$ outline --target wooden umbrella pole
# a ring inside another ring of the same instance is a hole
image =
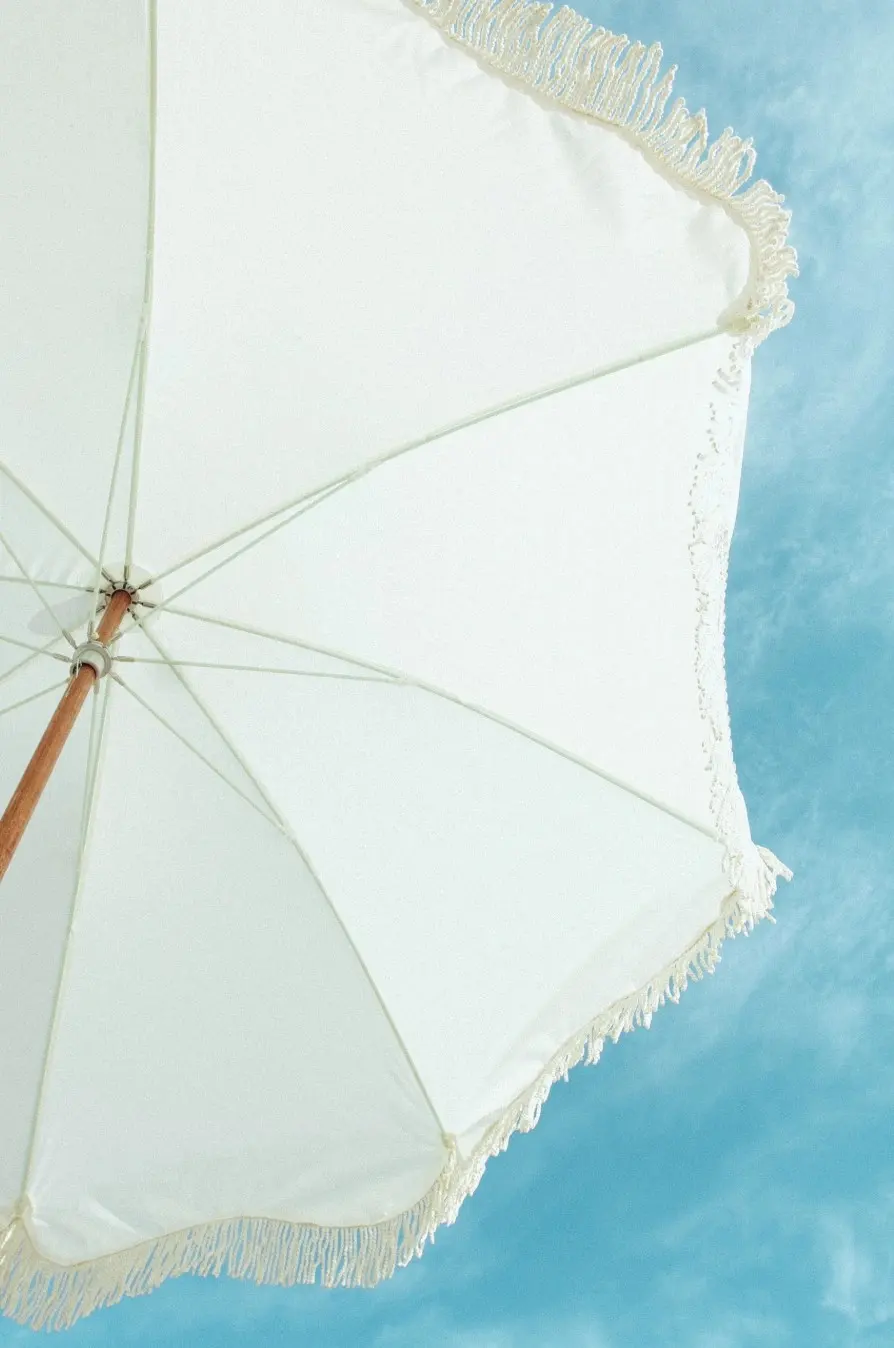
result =
[[[83,705],[98,675],[92,665],[84,663],[75,671],[0,821],[0,881],[3,878]],[[133,599],[127,590],[121,589],[113,593],[99,623],[95,639],[104,646],[114,637]]]

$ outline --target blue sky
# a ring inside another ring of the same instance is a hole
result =
[[[894,325],[894,92],[890,76],[894,12],[889,0],[707,0],[589,0],[578,7],[608,28],[663,45],[690,107],[706,106],[713,135],[729,124],[758,144],[758,171],[788,196],[802,268],[795,323],[759,350],[728,606],[728,671],[736,757],[756,836],[797,871],[777,897],[777,923],[727,946],[721,968],[682,1000],[554,1091],[538,1129],[492,1163],[479,1190],[421,1260],[373,1292],[285,1291],[223,1281],[177,1280],[151,1296],[96,1314],[66,1334],[66,1348],[272,1345],[353,1348],[865,1348],[894,1344],[893,972],[894,966],[894,717],[894,550],[889,537],[894,506],[894,382],[888,373]],[[1,1322],[0,1348],[33,1342],[32,1332]]]

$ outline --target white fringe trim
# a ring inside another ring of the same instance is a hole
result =
[[[606,1041],[650,1022],[655,1011],[716,968],[724,939],[748,932],[771,912],[778,880],[792,874],[773,854],[753,844],[733,762],[724,665],[724,625],[727,566],[739,464],[731,434],[745,366],[757,342],[790,319],[793,309],[786,293],[785,278],[796,273],[794,252],[783,244],[789,217],[766,182],[734,196],[751,172],[754,151],[727,131],[709,150],[703,113],[692,118],[679,101],[661,123],[674,72],[657,79],[661,53],[595,28],[569,8],[548,19],[552,8],[525,0],[411,0],[447,32],[499,68],[570,106],[630,131],[684,181],[722,199],[749,230],[757,246],[757,276],[748,305],[747,336],[734,343],[727,366],[716,376],[707,447],[699,456],[691,498],[693,529],[690,550],[698,607],[695,665],[711,781],[711,813],[724,846],[731,891],[716,921],[684,953],[633,994],[615,1003],[571,1039],[486,1133],[470,1158],[461,1161],[451,1138],[447,1164],[432,1189],[411,1209],[388,1221],[364,1227],[331,1228],[246,1217],[199,1225],[84,1264],[63,1267],[43,1258],[34,1247],[20,1213],[0,1237],[0,1310],[33,1328],[61,1329],[98,1308],[153,1290],[166,1279],[186,1273],[230,1276],[278,1286],[319,1281],[326,1286],[373,1286],[420,1255],[440,1224],[454,1222],[463,1202],[478,1186],[489,1158],[506,1149],[513,1133],[533,1130],[553,1084],[581,1062],[597,1063]]]
[[[365,1227],[327,1228],[260,1218],[237,1218],[193,1227],[90,1262],[66,1267],[45,1259],[36,1251],[21,1217],[15,1218],[0,1240],[0,1307],[5,1315],[36,1329],[63,1329],[95,1310],[154,1290],[166,1279],[184,1274],[226,1276],[282,1286],[318,1282],[326,1286],[373,1286],[420,1255],[440,1224],[454,1222],[464,1200],[476,1190],[489,1158],[506,1149],[513,1134],[534,1129],[553,1085],[581,1062],[597,1063],[607,1039],[617,1042],[622,1034],[651,1023],[654,1012],[668,1001],[677,1002],[691,980],[700,980],[718,965],[723,939],[751,931],[756,922],[770,914],[778,877],[790,878],[791,873],[766,849],[758,849],[757,887],[747,895],[731,893],[718,918],[687,951],[635,993],[615,1003],[566,1044],[485,1135],[468,1161],[460,1162],[452,1144],[448,1162],[435,1185],[412,1209],[389,1221]]]
[[[0,1306],[5,1314],[34,1328],[63,1329],[98,1308],[153,1291],[166,1279],[188,1273],[205,1276],[222,1274],[263,1284],[290,1285],[319,1281],[327,1286],[374,1286],[419,1253],[439,1223],[455,1169],[455,1148],[450,1148],[450,1159],[432,1189],[411,1209],[389,1221],[364,1227],[329,1228],[265,1218],[240,1217],[193,1227],[81,1264],[64,1267],[42,1257],[35,1249],[21,1216],[13,1220],[0,1241]]]
[[[651,1024],[653,1013],[668,1001],[676,1003],[691,981],[698,981],[718,966],[723,940],[751,931],[760,920],[772,918],[773,899],[779,878],[790,880],[793,874],[773,853],[753,843],[733,757],[725,671],[725,603],[729,553],[739,477],[742,443],[734,443],[733,434],[745,431],[738,405],[743,393],[743,377],[755,343],[753,333],[733,341],[725,364],[715,376],[706,447],[698,454],[690,500],[693,522],[690,555],[697,607],[694,659],[700,709],[705,728],[703,747],[710,776],[710,808],[717,835],[725,847],[724,868],[732,887],[717,919],[690,948],[635,993],[615,1003],[563,1047],[485,1135],[470,1161],[459,1166],[449,1192],[450,1209],[444,1220],[454,1221],[462,1202],[478,1185],[489,1158],[506,1148],[513,1133],[534,1129],[553,1084],[581,1062],[597,1063],[607,1038],[616,1043],[623,1033]]]
[[[782,205],[784,198],[760,179],[744,192],[739,191],[752,175],[756,158],[751,139],[743,141],[728,128],[710,145],[705,111],[691,114],[680,97],[664,115],[672,90],[676,66],[661,75],[663,52],[659,43],[649,47],[597,26],[568,6],[560,8],[533,0],[408,0],[448,36],[491,67],[567,108],[619,128],[685,185],[716,198],[751,237],[753,257],[752,277],[735,330],[749,333],[755,345],[791,320],[795,308],[787,292],[787,278],[798,274],[796,252],[786,241],[791,217]]]

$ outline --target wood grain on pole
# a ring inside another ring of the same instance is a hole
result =
[[[89,665],[84,664],[74,673],[0,821],[0,881],[3,878],[83,705],[97,677],[96,671]],[[95,638],[106,645],[115,634],[131,603],[131,593],[122,589],[113,593],[103,614]]]

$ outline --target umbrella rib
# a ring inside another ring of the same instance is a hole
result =
[[[99,603],[99,594],[104,573],[103,566],[111,521],[112,508],[123,451],[127,422],[140,355],[145,337],[147,313],[145,303],[141,312],[119,428],[117,442],[100,542],[99,556],[96,567],[96,578],[92,588],[93,600],[93,617],[90,624],[90,636],[93,637],[95,618]]]
[[[98,774],[100,743],[104,732],[109,696],[108,682],[100,695],[99,681],[95,681],[94,686],[81,817],[73,888],[61,964],[50,1019],[24,1165],[21,1189],[23,1194],[27,1192],[33,1160],[34,1149],[42,1111],[46,1079],[55,1038],[68,958],[71,936],[83,879],[83,869]]]
[[[148,90],[149,94],[149,169],[146,240],[146,255],[140,341],[138,346],[139,364],[136,410],[125,550],[124,575],[126,582],[132,562],[143,432],[148,363],[149,340],[154,284],[154,268],[156,205],[157,105],[157,0],[149,0],[148,14],[149,50]]]
[[[4,681],[32,662],[40,654],[50,654],[54,645],[58,642],[59,638],[55,637],[44,647],[33,651],[22,660],[2,673],[0,673],[0,682]]]
[[[208,555],[212,552],[276,518],[276,517],[300,506],[313,505],[341,488],[344,483],[344,474],[321,487],[313,489],[272,510],[266,512],[249,523],[184,556],[174,564],[155,573],[149,580],[142,582],[140,588],[146,588],[159,582],[176,572]]]
[[[18,709],[48,694],[66,686],[70,680],[66,679],[41,689],[41,691],[32,694],[12,704],[6,706],[0,707],[0,717]]]
[[[182,568],[295,507],[304,506],[301,515],[345,487],[361,479],[388,462],[464,430],[543,400],[713,339],[729,330],[718,324],[710,330],[654,348],[637,356],[612,363],[511,398],[501,403],[453,421],[380,454],[325,484],[298,496],[183,558],[143,583],[147,586],[167,577]],[[268,537],[270,533],[264,533],[213,569],[218,569]],[[205,579],[204,574],[178,591],[178,595]],[[297,518],[297,514],[276,526],[277,529]]]
[[[242,790],[205,755],[198,749],[158,711],[116,672],[112,672],[110,676],[137,702],[192,753],[238,796],[278,831],[289,837],[287,832],[279,821],[265,811]]]
[[[95,568],[99,565],[98,559],[81,543],[61,521],[17,475],[11,470],[7,464],[0,460],[0,470],[13,484],[46,518],[73,547]],[[106,579],[111,582],[113,578],[105,572],[102,572]],[[49,584],[56,582],[43,582]]]
[[[360,674],[331,671],[300,670],[280,667],[192,660],[176,660],[163,658],[116,656],[116,663],[130,663],[144,665],[166,665],[172,669],[189,668],[282,675],[300,677],[354,681],[389,683],[395,681],[385,674]]]
[[[93,593],[93,587],[49,580],[41,578],[36,580],[36,584],[58,589],[63,589],[85,593]],[[27,579],[21,576],[14,576],[0,575],[0,583],[25,585],[29,583]]]
[[[389,681],[394,681],[394,675],[385,667],[349,654],[335,648],[312,644],[297,638],[249,626],[239,622],[201,613],[193,610],[177,607],[169,607],[166,611],[172,615],[187,618],[294,647],[298,649],[333,658],[382,675]]]
[[[383,676],[382,682],[412,687],[451,702],[506,728],[558,755],[692,828],[716,842],[717,835],[713,830],[615,776],[569,750],[546,739],[492,710],[471,702],[444,688],[390,666],[365,660],[340,650],[253,628],[246,625],[184,609],[170,610],[177,615],[221,626],[290,645],[321,655],[342,660],[371,670]]]
[[[507,729],[582,768],[606,782],[693,829],[714,841],[718,841],[716,832],[665,803],[565,748],[547,739],[490,709],[462,698],[448,690],[423,680],[394,671],[394,682],[402,686],[410,686],[452,703]]]
[[[233,561],[239,556],[249,551],[267,538],[276,533],[312,508],[322,499],[338,490],[342,483],[325,490],[322,495],[296,509],[293,513],[269,528],[264,533],[245,544],[235,552],[213,565],[169,596],[158,601],[149,606],[149,612],[142,614],[134,614],[132,627],[142,628],[149,617],[168,608],[173,601]],[[157,577],[140,585],[137,591],[137,602],[139,602],[139,590],[153,583]],[[121,633],[113,639],[118,640]]]
[[[0,633],[0,642],[9,645],[32,652],[34,654],[46,654],[55,659],[69,663],[68,657],[58,653],[53,652],[46,646],[40,647]],[[54,645],[59,638],[54,638],[50,645]]]
[[[403,1054],[424,1099],[443,1137],[447,1138],[448,1134],[405,1042],[371,973],[309,855],[277,808],[270,796],[205,704],[183,674],[164,657],[174,673],[228,749],[253,783],[275,818],[278,827],[294,848],[313,880],[355,957]],[[146,635],[162,656],[166,654],[158,642],[147,631]]]
[[[44,596],[38,585],[30,575],[1,530],[0,531],[0,542],[15,564],[39,601],[58,628],[60,633],[74,649],[77,644],[72,635],[62,624]]]
[[[98,680],[95,680],[93,689],[94,703],[92,710],[90,736],[88,743],[89,786],[85,793],[78,853],[78,886],[80,882],[86,848],[87,837],[94,800],[99,767],[100,742],[105,729],[110,692],[108,682],[102,689]],[[102,705],[97,715],[96,708],[101,700]]]
[[[145,635],[163,659],[163,663],[168,667],[194,702],[226,748],[248,777],[283,831],[290,836],[287,825],[259,781],[209,709],[205,705],[182,671],[172,662],[158,640],[150,633],[146,631]]]

